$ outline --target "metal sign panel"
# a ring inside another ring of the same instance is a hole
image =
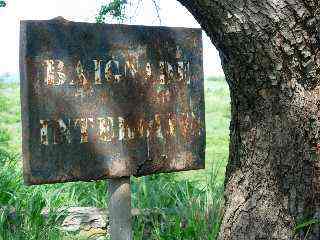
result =
[[[39,184],[82,180],[86,181],[127,176],[140,176],[160,172],[169,172],[204,168],[205,144],[204,94],[203,85],[202,46],[201,29],[195,29],[78,23],[59,20],[21,22],[20,57],[23,140],[24,178],[26,184]]]

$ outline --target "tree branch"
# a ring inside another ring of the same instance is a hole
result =
[[[156,11],[158,20],[159,20],[159,24],[162,25],[162,21],[160,15],[160,7],[156,0],[152,0],[154,6]]]

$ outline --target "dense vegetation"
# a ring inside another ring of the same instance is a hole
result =
[[[220,226],[223,194],[224,171],[228,155],[228,128],[230,115],[229,102],[229,95],[226,84],[222,79],[212,79],[206,80],[206,111],[207,133],[206,168],[205,170],[171,174],[161,174],[139,178],[132,178],[132,201],[133,207],[143,209],[158,209],[162,216],[149,217],[139,217],[135,219],[134,233],[135,239],[166,239],[170,240],[181,239],[215,239]],[[105,181],[86,183],[82,182],[28,187],[23,185],[21,159],[21,132],[19,90],[19,85],[15,83],[0,83],[0,240],[21,239],[33,240],[44,239],[86,239],[77,234],[64,233],[59,228],[59,220],[62,216],[55,211],[60,207],[77,206],[93,206],[106,208],[106,186]],[[44,207],[49,209],[49,219],[44,219],[41,214]]]

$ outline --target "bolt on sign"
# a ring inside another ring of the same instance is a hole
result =
[[[25,184],[39,184],[82,180],[86,181],[127,176],[140,176],[154,173],[180,171],[204,168],[205,146],[205,127],[201,29],[136,26],[82,23],[78,23],[55,19],[46,21],[21,21],[20,57],[24,176]]]

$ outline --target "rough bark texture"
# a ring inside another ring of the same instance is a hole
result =
[[[219,239],[320,239],[319,223],[293,234],[296,224],[307,220],[320,218],[320,61],[320,9],[319,0],[179,0],[195,17],[209,36],[219,51],[231,95],[232,115],[230,127],[230,156],[226,174],[225,209]]]

